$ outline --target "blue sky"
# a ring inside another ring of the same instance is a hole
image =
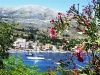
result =
[[[67,11],[69,7],[73,4],[78,4],[79,2],[80,6],[80,10],[82,6],[82,5],[86,5],[89,3],[87,2],[92,0],[1,0],[0,1],[0,6],[16,6],[27,5],[31,5],[29,4],[33,5],[32,4],[44,6],[50,8],[57,10],[59,10],[65,12],[66,12],[66,9]]]

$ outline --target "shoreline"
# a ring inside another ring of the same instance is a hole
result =
[[[11,49],[7,51],[10,53],[22,53],[27,52],[31,52],[35,53],[33,52],[42,53],[74,53],[70,51],[63,51],[65,50],[58,51],[60,50],[53,51],[49,50],[45,50],[41,51],[43,50],[38,50],[28,49],[24,50],[18,49]]]
[[[10,49],[10,50],[8,50],[9,53],[27,53],[27,52],[31,52],[34,53],[35,51],[36,53],[70,53],[73,54],[75,51],[65,51],[65,50],[50,50],[50,49],[47,49],[47,50],[34,50],[34,49],[26,49],[26,50],[21,50],[21,49]],[[88,53],[91,53],[90,51]],[[85,54],[83,53],[83,54]],[[87,53],[86,54],[87,54]]]

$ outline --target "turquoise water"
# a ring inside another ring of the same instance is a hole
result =
[[[27,57],[24,52],[20,53],[11,53],[11,55],[16,55],[14,56],[20,55],[22,58],[24,62],[24,64],[27,64],[29,66],[33,66],[35,64],[39,67],[41,71],[47,71],[51,69],[55,69],[59,66],[58,65],[54,63],[57,62],[60,60],[68,61],[66,60],[70,57],[71,53],[56,53],[44,52],[46,53],[38,52],[37,55],[45,56],[44,57],[45,59],[34,60],[32,59],[27,59]],[[88,57],[84,55],[83,54],[84,62],[79,62],[76,57],[75,55],[73,58],[74,62],[77,64],[76,67],[77,68],[82,68],[79,66],[83,66],[87,64],[88,62]]]

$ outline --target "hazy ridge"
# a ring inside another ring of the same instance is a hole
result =
[[[10,7],[5,7],[1,6],[0,9],[0,18],[2,18],[2,21],[11,22],[19,23],[20,24],[24,26],[30,26],[35,27],[48,28],[46,27],[51,26],[50,21],[51,19],[55,19],[57,15],[57,13],[60,11],[55,10],[45,7],[37,5],[22,5],[24,6]]]

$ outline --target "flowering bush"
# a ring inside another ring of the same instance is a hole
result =
[[[66,30],[66,28],[67,30],[70,25],[70,19],[66,17],[69,17],[67,16],[66,15],[59,12],[56,18],[56,20],[51,20],[50,23],[54,25],[54,29],[56,30],[56,33],[60,34]]]
[[[74,20],[75,20],[77,24],[76,29],[78,32],[82,32],[82,36],[86,39],[83,42],[82,46],[81,47],[77,46],[76,45],[74,49],[76,50],[75,53],[72,54],[69,59],[68,58],[69,63],[65,61],[61,61],[59,62],[65,66],[68,65],[66,66],[70,65],[71,62],[74,66],[73,67],[73,71],[71,67],[71,70],[69,70],[65,68],[66,69],[61,69],[61,68],[59,69],[63,70],[64,75],[67,74],[71,75],[72,72],[73,74],[74,75],[79,75],[81,72],[81,74],[92,75],[100,75],[100,35],[99,31],[100,21],[100,0],[92,0],[91,2],[91,6],[90,4],[86,6],[83,6],[83,10],[81,14],[76,8],[74,3],[73,5],[72,5],[70,9],[70,10],[67,11],[67,16],[63,15],[62,13],[58,13],[57,20],[57,21],[52,20],[50,21],[53,25],[54,23],[54,27],[57,32],[57,33],[65,31],[67,28],[68,27],[70,26],[70,22]],[[77,67],[75,67],[76,63],[73,60],[73,56],[76,56],[78,61],[80,62],[84,62],[83,55],[82,57],[83,53],[84,52],[85,52],[85,56],[87,56],[89,61],[89,62],[88,66],[85,66],[81,69],[83,70],[78,70],[74,69]],[[90,59],[89,55],[93,56],[92,57],[92,59]],[[70,19],[68,19],[70,15],[72,15]],[[67,72],[71,72],[70,74]],[[85,37],[83,36],[84,34],[85,36]],[[78,5],[79,7],[79,4]],[[63,16],[65,17],[62,17]]]

